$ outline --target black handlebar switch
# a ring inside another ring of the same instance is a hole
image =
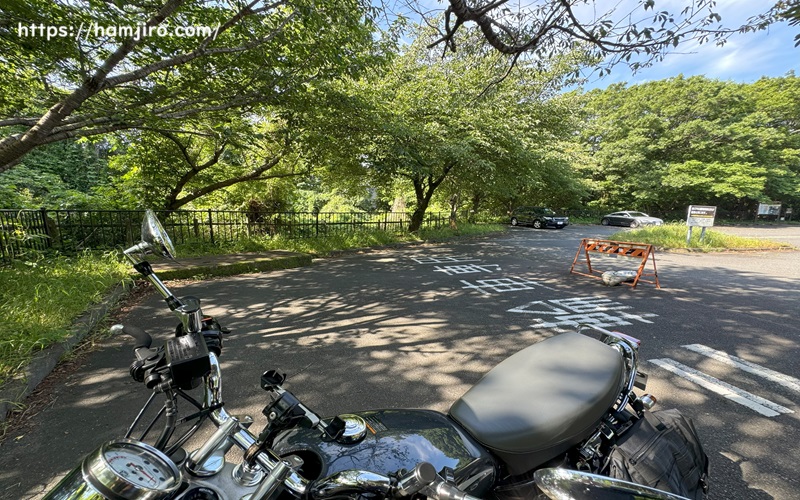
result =
[[[198,387],[203,377],[209,373],[211,368],[208,348],[202,334],[197,332],[170,339],[166,345],[166,363],[169,368],[172,380],[180,388],[186,390]]]

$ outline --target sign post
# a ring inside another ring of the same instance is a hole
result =
[[[704,240],[705,233],[707,227],[713,227],[717,206],[708,206],[690,205],[688,210],[687,223],[688,228],[686,244],[689,246],[692,234],[693,227],[697,226],[701,228],[700,243]]]

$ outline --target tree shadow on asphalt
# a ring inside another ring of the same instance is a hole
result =
[[[202,297],[204,310],[232,329],[222,356],[225,404],[232,414],[249,414],[256,418],[255,431],[264,423],[260,411],[266,401],[259,387],[259,375],[268,368],[289,374],[286,387],[318,413],[326,415],[376,408],[427,408],[443,411],[494,365],[519,350],[556,332],[530,328],[530,319],[505,312],[520,303],[525,293],[489,297],[462,288],[461,277],[430,273],[421,277],[418,266],[409,265],[408,255],[429,255],[431,248],[419,248],[402,255],[396,251],[335,259],[307,268],[177,285],[176,294]],[[793,375],[798,345],[786,338],[797,338],[798,328],[785,313],[799,298],[787,283],[753,274],[704,269],[706,281],[697,282],[697,269],[661,268],[663,290],[607,288],[598,281],[567,275],[562,267],[545,268],[521,263],[503,269],[547,285],[550,296],[596,296],[622,300],[655,314],[672,329],[668,345],[680,346],[712,331],[737,344],[736,355]],[[57,389],[56,401],[41,414],[36,425],[20,438],[6,441],[0,463],[1,498],[26,498],[39,496],[46,484],[66,472],[102,442],[121,437],[148,394],[145,388],[131,380],[126,370],[133,358],[128,339],[111,338]],[[780,426],[730,404],[723,415],[696,415],[682,402],[716,397],[687,383],[669,380],[684,385],[681,401],[664,401],[665,407],[678,406],[693,417],[702,431],[732,436],[732,422],[748,436],[727,449],[706,442],[714,464],[741,481],[724,487],[731,498],[767,498],[749,478],[753,449],[765,474],[797,488],[794,473],[772,457],[777,448],[783,456],[800,456],[796,443],[786,443]],[[175,321],[158,296],[152,296],[132,311],[126,321],[144,328],[161,341],[169,337]],[[489,241],[463,246],[474,256],[492,256],[499,246]],[[787,337],[777,337],[765,326],[786,321]],[[458,257],[467,250],[436,250],[436,255]],[[554,246],[561,262],[573,251]],[[633,334],[647,333],[647,324],[635,324]],[[666,340],[653,338],[645,341],[662,346]],[[758,314],[747,314],[748,308],[761,307]],[[731,309],[731,298],[742,304]]]

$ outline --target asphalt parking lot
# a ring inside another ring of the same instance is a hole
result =
[[[604,287],[600,281],[567,273],[582,237],[603,237],[616,230],[597,226],[573,226],[563,230],[512,229],[503,235],[457,242],[406,247],[318,260],[310,267],[175,285],[175,294],[201,297],[205,310],[233,330],[222,355],[226,406],[231,413],[252,415],[259,430],[265,398],[258,385],[261,372],[272,367],[288,374],[287,387],[318,413],[327,415],[372,408],[418,407],[444,411],[491,367],[520,348],[588,321],[642,338],[643,369],[651,375],[648,390],[659,398],[661,408],[676,407],[694,419],[712,461],[712,498],[763,499],[796,499],[800,484],[796,472],[800,446],[788,436],[800,435],[800,387],[798,305],[800,298],[800,251],[709,254],[656,254],[661,291],[646,283],[636,287]],[[127,375],[132,356],[127,338],[108,338],[79,368],[56,383],[52,402],[35,417],[24,431],[4,441],[0,458],[0,499],[37,498],[102,442],[122,436],[148,392]],[[163,341],[168,336],[175,320],[154,294],[132,309],[126,321],[141,326]],[[800,245],[800,228],[759,229],[759,236]],[[613,269],[631,267],[620,259],[603,263]]]

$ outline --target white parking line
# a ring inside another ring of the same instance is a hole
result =
[[[706,389],[751,409],[767,417],[773,417],[785,413],[794,413],[792,410],[721,381],[704,373],[689,367],[673,360],[664,358],[651,360],[648,361],[654,364],[692,382]]]
[[[800,392],[800,380],[796,378],[786,375],[729,354],[725,352],[716,350],[700,344],[683,345],[683,347],[694,352],[698,353],[726,364],[771,381],[796,392]]]
[[[427,256],[423,257],[409,257],[414,261],[419,264],[443,264],[450,263],[473,262],[478,261],[481,259],[471,258],[467,257],[469,256]]]

